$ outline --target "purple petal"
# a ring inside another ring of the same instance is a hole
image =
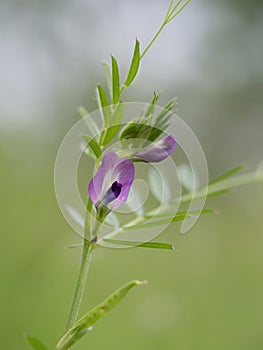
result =
[[[108,210],[113,210],[117,208],[126,202],[132,183],[134,179],[134,167],[133,162],[128,159],[122,159],[118,157],[116,153],[112,152],[108,152],[103,158],[102,163],[97,172],[93,178],[90,182],[88,187],[88,191],[91,199],[94,205],[97,206],[100,202],[107,206]],[[116,184],[118,184],[118,188],[116,188]]]
[[[112,152],[108,152],[103,158],[102,163],[97,172],[93,178],[90,182],[88,188],[88,192],[90,197],[92,201],[95,205],[104,198],[103,197],[103,196],[108,188],[111,186],[110,180],[111,174],[114,168],[119,162],[119,158],[116,153]]]
[[[173,151],[176,145],[176,140],[174,136],[172,135],[168,135],[157,142],[150,145],[146,147],[140,151],[135,154],[135,157],[140,158],[145,161],[153,163],[154,162],[159,162],[167,158]]]
[[[126,202],[134,179],[134,171],[135,173],[134,165],[132,161],[128,159],[123,159],[116,167],[114,170],[114,174],[117,178],[118,184],[119,182],[122,186],[121,191],[118,197],[113,202],[109,204],[109,209],[113,210],[117,208]]]

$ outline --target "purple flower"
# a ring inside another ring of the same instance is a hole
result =
[[[135,157],[140,158],[145,161],[153,163],[154,162],[159,162],[167,158],[173,151],[176,145],[176,140],[174,136],[173,135],[169,135],[154,143],[144,148],[135,154]]]
[[[134,165],[131,160],[127,159],[123,159],[119,158],[117,154],[113,152],[109,152],[104,156],[101,164],[97,172],[93,178],[90,182],[88,188],[89,195],[91,199],[97,210],[102,208],[106,209],[106,213],[113,210],[117,208],[126,202],[132,183],[134,179]]]

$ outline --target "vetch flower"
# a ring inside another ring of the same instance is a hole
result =
[[[167,158],[173,151],[176,145],[176,140],[174,136],[173,135],[169,135],[165,137],[154,143],[153,143],[146,147],[141,150],[134,155],[137,158],[139,158],[147,162],[159,162]]]
[[[114,210],[126,202],[134,177],[134,165],[132,161],[128,159],[120,159],[117,154],[113,152],[110,152],[104,155],[102,162],[97,172],[89,184],[88,191],[90,197],[98,212],[98,216],[102,221],[110,211]]]

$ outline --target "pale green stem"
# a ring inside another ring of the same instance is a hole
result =
[[[90,213],[92,205],[90,198],[88,198],[87,205],[86,217],[85,222],[85,226],[83,242],[83,246],[82,257],[78,277],[74,293],[70,310],[66,327],[66,331],[72,327],[75,323],[77,321],[78,315],[79,310],[84,292],[85,287],[91,259],[93,249],[95,248],[95,244],[91,242],[91,215]]]
[[[88,240],[84,239],[83,244],[83,249],[81,263],[77,281],[69,314],[66,329],[66,331],[70,329],[75,323],[77,320],[80,306],[84,292],[85,287],[89,268],[90,263],[92,254],[92,251],[94,247],[94,244],[90,243]]]
[[[174,19],[188,4],[191,0],[187,0],[176,13],[175,11],[179,6],[181,4],[182,0],[179,0],[173,8],[171,8],[173,4],[174,1],[171,1],[166,15],[164,20],[162,24],[152,39],[147,46],[143,52],[140,57],[140,60],[143,60],[142,59],[151,47],[158,37],[166,25]]]
[[[158,30],[152,39],[147,46],[143,52],[140,57],[140,60],[142,60],[142,59],[151,47],[157,38],[160,34],[167,23],[168,22],[163,22],[163,23]]]

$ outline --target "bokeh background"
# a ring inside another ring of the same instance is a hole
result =
[[[76,108],[82,104],[90,111],[95,110],[94,91],[97,82],[104,82],[100,60],[107,60],[112,52],[118,59],[123,73],[128,67],[136,35],[144,48],[159,25],[168,5],[168,1],[84,0],[60,1],[0,0],[0,166],[1,292],[1,321],[0,333],[1,349],[20,350],[30,349],[23,337],[26,332],[39,336],[51,350],[63,331],[78,268],[80,251],[63,249],[67,245],[79,239],[65,222],[57,205],[53,185],[53,174],[56,152],[66,132],[78,119]],[[230,195],[209,200],[209,206],[220,211],[220,215],[203,216],[188,235],[180,235],[177,224],[169,227],[160,239],[173,242],[177,249],[173,252],[136,249],[120,250],[98,249],[92,264],[82,309],[82,313],[130,279],[147,279],[150,284],[133,291],[125,301],[98,323],[75,349],[137,349],[232,350],[263,349],[263,247],[262,190],[258,184],[234,190]],[[175,96],[179,96],[179,114],[192,128],[198,137],[206,154],[211,178],[236,165],[243,164],[249,169],[255,169],[263,158],[263,97],[263,66],[262,61],[263,1],[225,0],[215,2],[201,0],[195,1],[168,27],[143,61],[137,81],[125,96],[127,101],[147,102],[155,91],[162,91],[162,104]]]

